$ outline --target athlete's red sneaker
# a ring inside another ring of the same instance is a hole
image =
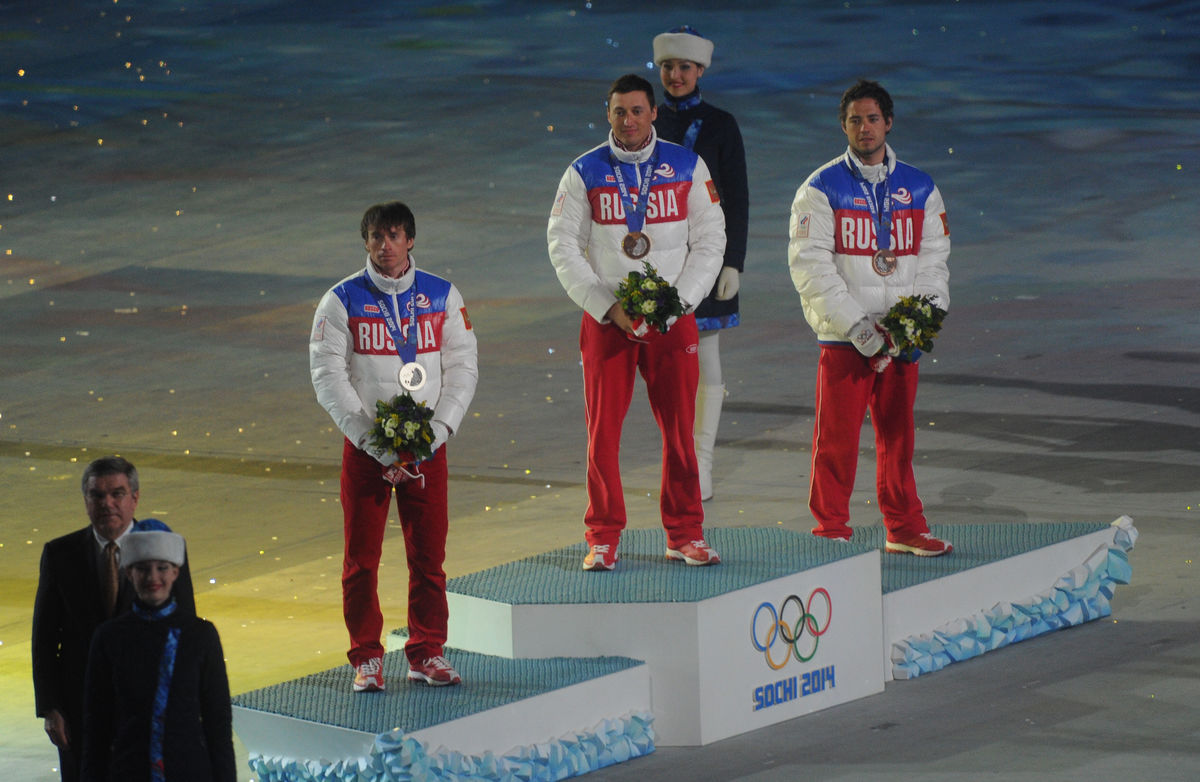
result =
[[[385,687],[382,672],[382,657],[374,657],[356,666],[353,687],[354,692],[375,691],[383,691]]]
[[[885,548],[889,553],[910,553],[917,556],[934,557],[953,552],[953,546],[949,542],[938,539],[928,532],[914,535],[897,534],[889,532]]]
[[[665,554],[668,559],[683,560],[687,565],[700,566],[719,564],[721,560],[717,551],[707,544],[704,539],[700,538],[683,545],[676,549],[668,548]]]
[[[591,546],[583,561],[582,568],[585,570],[614,570],[618,559],[615,548],[609,545],[602,544]]]
[[[453,685],[461,683],[461,677],[445,658],[439,655],[425,660],[420,663],[410,662],[410,669],[407,675],[408,679],[425,683],[431,686],[440,686]]]

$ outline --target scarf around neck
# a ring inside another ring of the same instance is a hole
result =
[[[158,667],[158,678],[151,718],[149,753],[151,776],[152,782],[165,782],[165,768],[163,754],[163,740],[168,700],[181,630],[181,627],[169,627]],[[136,600],[133,605],[133,613],[145,621],[154,622],[163,621],[177,611],[177,604],[173,597],[169,601],[158,607],[149,607]]]

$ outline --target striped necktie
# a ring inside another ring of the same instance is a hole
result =
[[[117,558],[118,546],[114,541],[109,541],[106,545],[104,551],[104,559],[102,577],[102,592],[104,600],[104,605],[107,617],[112,617],[115,612],[119,587],[119,571]]]

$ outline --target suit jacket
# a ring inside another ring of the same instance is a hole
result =
[[[32,665],[37,716],[44,717],[52,709],[64,714],[73,746],[81,740],[84,687],[89,651],[93,633],[107,619],[103,603],[94,535],[89,526],[50,541],[43,548],[32,625]],[[194,594],[187,557],[172,591],[180,607],[195,613]],[[128,613],[134,596],[132,585],[122,578],[115,615]],[[166,525],[152,519],[134,522],[134,530],[166,529]]]

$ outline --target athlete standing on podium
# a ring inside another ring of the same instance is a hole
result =
[[[869,408],[875,432],[878,500],[887,532],[886,551],[936,557],[952,551],[952,545],[931,535],[917,492],[912,462],[915,442],[913,411],[918,382],[918,355],[886,360],[884,332],[878,323],[902,296],[929,295],[942,310],[949,309],[949,228],[941,194],[929,175],[900,161],[886,141],[894,120],[893,102],[887,91],[876,82],[860,81],[844,92],[840,106],[841,127],[849,142],[845,153],[816,170],[797,191],[791,209],[788,254],[791,277],[802,301],[804,314],[820,343],[810,485],[809,507],[817,523],[814,535],[843,540],[851,538],[849,503],[854,483],[863,418]]]
[[[415,241],[415,219],[411,210],[399,201],[369,207],[359,225],[367,256],[366,266],[330,288],[317,306],[310,342],[310,371],[317,398],[344,435],[340,497],[343,511],[345,540],[342,582],[344,617],[351,641],[348,657],[355,670],[354,691],[384,690],[382,616],[377,590],[378,572],[389,507],[394,493],[405,544],[409,574],[407,658],[409,662],[408,679],[436,686],[459,684],[460,676],[442,654],[449,624],[444,563],[448,524],[447,440],[457,431],[474,394],[477,381],[477,345],[461,294],[451,282],[416,267],[411,251]],[[432,409],[433,455],[408,471],[396,451],[378,449],[369,442],[378,400],[388,402],[403,392]]]
[[[692,431],[698,375],[696,325],[693,310],[711,288],[719,270],[725,246],[724,221],[717,192],[704,161],[688,149],[658,139],[652,123],[656,115],[653,87],[642,77],[631,73],[616,80],[608,92],[607,112],[610,128],[608,140],[575,160],[562,176],[548,223],[548,251],[561,285],[583,311],[580,332],[588,437],[586,539],[590,547],[582,565],[585,570],[613,570],[618,560],[617,547],[627,519],[619,463],[621,429],[632,398],[636,372],[645,379],[650,404],[663,438],[660,513],[667,536],[667,557],[695,565],[717,564],[719,555],[703,538],[703,514]],[[618,285],[631,271],[641,271],[645,261],[666,281],[675,287],[686,312],[663,333],[653,329],[641,336],[615,296]]]

